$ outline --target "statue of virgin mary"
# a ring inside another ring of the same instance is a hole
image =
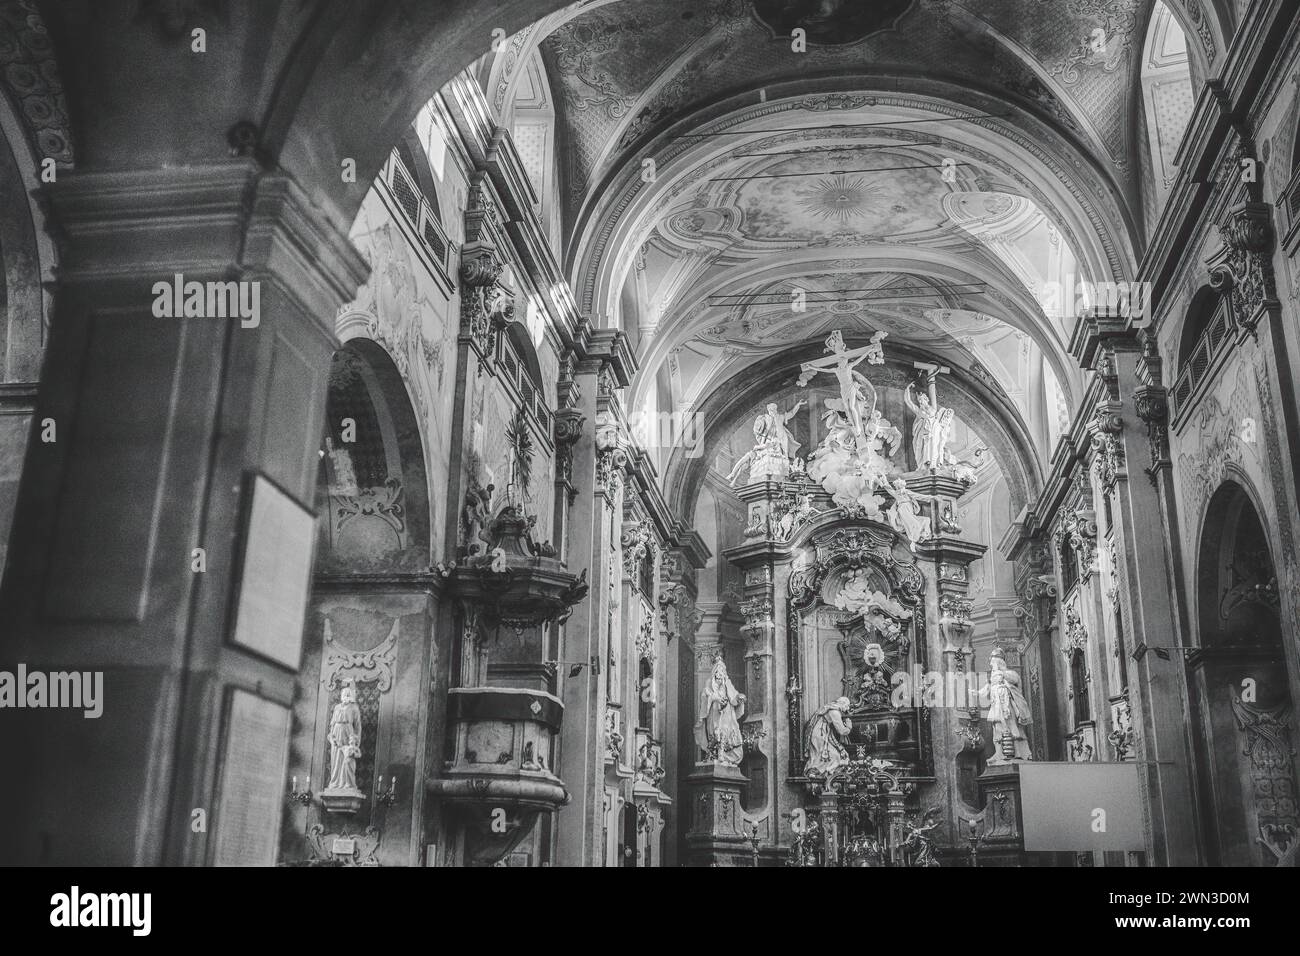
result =
[[[730,680],[721,652],[714,654],[711,677],[702,694],[695,732],[696,743],[712,762],[727,766],[739,766],[743,755],[743,743],[739,721],[744,713],[745,695],[738,692]]]

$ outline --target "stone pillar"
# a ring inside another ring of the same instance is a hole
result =
[[[963,814],[958,787],[950,783],[956,776],[959,754],[971,744],[971,720],[973,712],[977,728],[980,702],[968,677],[975,664],[975,650],[972,643],[971,600],[966,597],[969,590],[969,565],[985,553],[987,545],[961,538],[962,530],[943,515],[951,515],[968,486],[953,478],[935,474],[907,480],[908,488],[923,499],[929,499],[933,534],[914,548],[919,563],[929,563],[933,570],[927,575],[933,583],[924,594],[923,604],[926,620],[937,623],[932,632],[925,635],[925,646],[917,645],[915,660],[924,670],[941,669],[944,675],[938,702],[922,719],[929,725],[930,755],[936,777],[935,795],[943,801],[947,843],[961,839],[959,822]]]
[[[1018,763],[989,766],[978,779],[978,790],[984,809],[983,825],[978,851],[979,866],[1025,866],[1028,860],[1024,845]]]
[[[750,857],[750,843],[743,827],[740,794],[749,781],[738,768],[710,762],[701,765],[687,779],[691,803],[691,827],[686,835],[687,863],[692,866],[729,865],[745,865]]]
[[[103,716],[85,720],[80,711],[9,712],[0,723],[0,750],[24,780],[0,795],[0,857],[15,863],[106,865],[204,864],[219,858],[270,864],[275,860],[279,819],[240,833],[241,795],[288,792],[280,737],[287,744],[298,662],[283,666],[230,644],[252,476],[263,475],[287,497],[281,506],[313,509],[336,309],[352,298],[367,270],[345,234],[328,223],[290,177],[264,171],[248,158],[167,169],[61,173],[48,194],[67,241],[60,267],[57,307],[35,415],[56,422],[57,441],[32,443],[28,450],[0,607],[4,635],[0,658],[45,670],[103,671]],[[178,275],[181,282],[226,283],[258,313],[228,318],[206,286],[177,317],[160,317]],[[304,592],[283,595],[289,615],[307,604]],[[235,690],[244,692],[237,722],[226,718]],[[206,831],[190,826],[202,810]]]
[[[571,441],[570,481],[576,495],[568,516],[566,559],[570,571],[585,572],[590,589],[587,600],[578,605],[564,626],[559,652],[561,695],[565,708],[565,723],[559,746],[559,775],[571,794],[571,803],[556,814],[557,864],[563,866],[599,866],[603,860],[601,842],[604,764],[610,741],[606,738],[608,643],[612,589],[621,586],[621,567],[611,563],[617,556],[622,510],[623,470],[627,463],[626,436],[618,390],[629,385],[635,367],[623,333],[615,329],[588,332],[584,354],[573,366],[573,377],[579,388],[568,390],[578,415],[595,424]],[[579,663],[586,665],[576,677],[568,677],[569,666]]]
[[[1179,555],[1166,552],[1166,544],[1178,538],[1168,516],[1173,514],[1173,489],[1168,469],[1158,463],[1168,455],[1158,448],[1154,482],[1130,474],[1150,452],[1148,422],[1159,440],[1163,426],[1160,395],[1138,377],[1139,362],[1150,363],[1139,355],[1137,338],[1125,330],[1126,319],[1100,312],[1082,317],[1071,346],[1082,366],[1096,371],[1101,387],[1090,428],[1100,491],[1111,498],[1119,591],[1116,602],[1125,623],[1127,655],[1141,642],[1153,647],[1175,647],[1183,643],[1177,584],[1171,570]],[[1129,703],[1135,735],[1135,756],[1142,765],[1142,779],[1149,811],[1148,860],[1152,865],[1185,866],[1200,864],[1185,712],[1188,691],[1181,653],[1167,661],[1149,653],[1129,666]]]
[[[661,626],[664,630],[667,674],[673,676],[674,690],[662,698],[664,726],[673,730],[673,735],[665,734],[664,753],[667,774],[661,789],[673,800],[674,808],[667,818],[665,866],[674,866],[683,860],[685,837],[690,824],[689,789],[684,784],[685,777],[692,771],[697,752],[693,731],[697,685],[696,669],[698,657],[695,639],[703,616],[695,601],[697,593],[696,570],[705,563],[707,552],[700,550],[703,543],[695,532],[690,532],[688,546],[666,551],[661,558],[658,601]]]

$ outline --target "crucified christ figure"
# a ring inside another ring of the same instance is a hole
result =
[[[817,373],[826,372],[834,374],[840,386],[840,400],[827,400],[827,407],[840,412],[845,416],[854,435],[856,449],[859,454],[865,454],[870,443],[865,430],[865,424],[870,419],[876,403],[875,389],[864,375],[855,371],[856,366],[879,351],[878,343],[854,350],[847,350],[840,330],[835,330],[826,341],[826,351],[832,354],[824,358],[803,364],[797,384],[803,388]]]

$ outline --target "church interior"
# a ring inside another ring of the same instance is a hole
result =
[[[0,862],[32,865],[512,867],[1294,867],[1300,843],[1293,707],[1300,692],[1300,258],[1300,18],[1292,0],[495,0],[471,3],[0,0],[0,751],[14,774],[0,791]]]

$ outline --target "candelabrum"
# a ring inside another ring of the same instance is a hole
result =
[[[751,845],[752,861],[752,867],[758,868],[760,834],[759,833],[759,827],[757,822],[751,822],[750,826],[751,832],[750,831],[749,841]]]
[[[304,783],[305,787],[301,792],[298,788],[298,779],[295,775],[291,780],[291,787],[289,793],[289,801],[305,806],[310,806],[312,799],[312,794],[308,786],[309,780],[305,778]]]
[[[967,821],[969,827],[967,840],[969,848],[968,850],[969,864],[972,867],[978,867],[978,850],[979,846],[982,841],[982,837],[980,833],[977,829],[976,821],[972,819]]]
[[[395,804],[397,798],[396,789],[396,776],[390,776],[388,786],[386,790],[384,788],[382,775],[378,781],[378,785],[374,797],[375,805],[390,808]]]

